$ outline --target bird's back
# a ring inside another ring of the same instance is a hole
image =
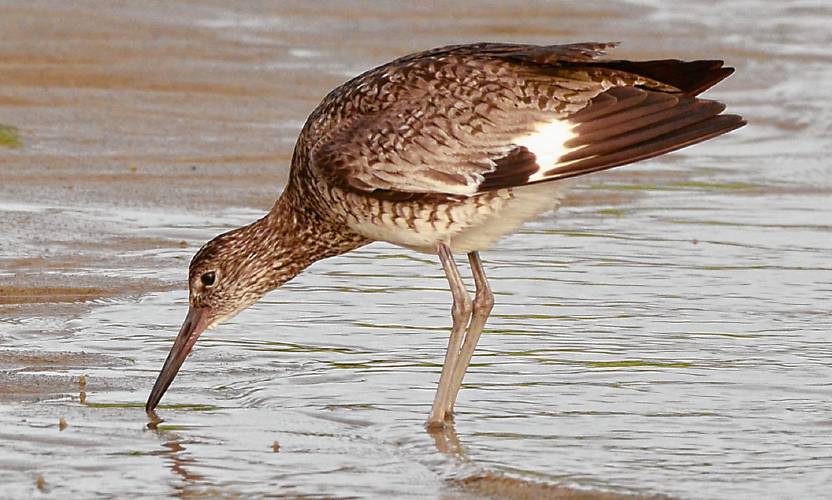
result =
[[[617,166],[671,151],[731,131],[744,123],[739,116],[721,115],[724,105],[695,97],[733,72],[719,61],[630,61],[601,59],[608,44],[591,43],[556,46],[481,44],[446,47],[407,56],[361,74],[330,93],[308,119],[296,146],[289,188],[302,190],[315,198],[319,210],[329,212],[359,234],[415,248],[434,239],[458,240],[475,226],[504,219],[513,221],[492,235],[458,250],[479,249],[524,221],[555,205],[557,187],[554,181]],[[550,187],[528,188],[546,182]]]

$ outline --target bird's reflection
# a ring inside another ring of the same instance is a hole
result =
[[[428,427],[427,432],[433,438],[436,449],[440,452],[459,462],[463,462],[467,460],[464,455],[458,436],[453,423],[446,423],[446,425],[440,428]]]
[[[181,484],[176,486],[177,494],[176,496],[183,497],[191,495],[190,487],[196,483],[205,480],[202,475],[192,472],[188,469],[199,463],[187,452],[187,448],[183,445],[184,441],[182,437],[174,431],[160,426],[164,421],[153,411],[148,413],[149,421],[146,427],[154,432],[163,440],[162,446],[166,449],[159,454],[164,457],[168,463],[168,468],[183,480]]]

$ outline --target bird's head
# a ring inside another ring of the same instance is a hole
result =
[[[147,401],[146,410],[150,411],[155,408],[203,332],[234,316],[260,299],[263,295],[283,282],[280,278],[281,262],[270,254],[267,247],[253,230],[251,225],[218,236],[207,243],[197,252],[190,263],[188,284],[189,288],[189,310],[180,330]]]
[[[347,251],[367,243],[365,238],[332,226],[322,226],[320,221],[302,218],[309,215],[295,210],[296,200],[282,196],[270,213],[253,223],[217,236],[202,247],[195,255],[190,264],[188,279],[189,293],[189,310],[147,401],[146,409],[149,413],[156,407],[198,339],[204,331],[232,317],[257,301],[268,292],[290,280],[315,261]]]

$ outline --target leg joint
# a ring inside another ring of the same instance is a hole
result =
[[[473,306],[476,311],[480,313],[490,313],[494,305],[495,301],[493,293],[487,289],[479,289],[476,294]]]
[[[462,292],[458,297],[455,294],[452,307],[452,312],[454,316],[458,316],[457,315],[465,317],[470,316],[473,310],[474,305],[471,300],[467,293]]]

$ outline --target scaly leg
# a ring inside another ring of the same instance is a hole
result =
[[[478,252],[474,251],[468,254],[469,261],[476,286],[476,292],[473,307],[472,317],[463,342],[453,373],[451,389],[447,403],[446,412],[446,417],[450,417],[453,412],[453,408],[465,374],[481,334],[494,304],[494,297],[490,289]]]
[[[440,427],[444,425],[445,416],[451,395],[453,372],[458,363],[463,335],[470,321],[472,312],[472,303],[458,270],[450,248],[447,244],[439,242],[437,246],[437,252],[446,274],[453,298],[452,315],[452,329],[437,390],[430,415],[427,423],[427,427]]]

